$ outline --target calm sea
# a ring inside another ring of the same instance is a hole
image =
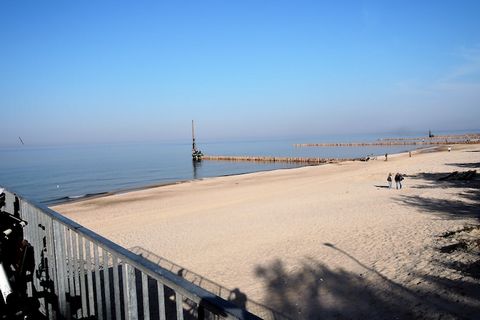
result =
[[[35,201],[50,204],[93,195],[188,180],[285,168],[290,168],[298,166],[294,164],[204,161],[194,165],[191,160],[191,143],[168,144],[164,143],[137,143],[130,144],[95,145],[89,146],[37,147],[22,146],[7,148],[0,148],[0,185],[9,188]],[[265,156],[351,158],[361,157],[371,154],[380,155],[411,150],[414,146],[388,147],[361,147],[317,148],[313,147],[295,148],[293,143],[326,142],[348,142],[371,141],[374,137],[321,137],[307,139],[234,142],[221,142],[199,143],[198,147],[207,155],[246,155]]]

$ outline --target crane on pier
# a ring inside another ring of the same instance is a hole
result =
[[[192,160],[197,162],[202,160],[203,154],[200,150],[197,149],[195,141],[194,126],[194,122],[192,119]]]

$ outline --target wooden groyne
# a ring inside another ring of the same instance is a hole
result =
[[[337,163],[340,162],[345,161],[364,160],[359,158],[357,159],[352,159],[326,158],[321,158],[289,157],[280,157],[258,156],[214,156],[204,155],[202,160],[227,161],[238,161],[261,162],[275,162],[292,163],[315,164]]]

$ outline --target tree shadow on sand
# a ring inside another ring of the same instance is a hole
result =
[[[447,178],[456,172],[452,172],[421,173],[414,175],[410,175],[407,177],[413,181],[417,180],[422,183],[411,187],[419,189],[436,188],[459,188],[480,189],[480,180],[477,173],[472,179],[466,180],[452,178],[451,180]]]
[[[423,211],[435,214],[443,218],[453,219],[458,218],[462,219],[468,217],[480,218],[480,180],[478,174],[472,175],[470,179],[461,179],[462,171],[457,175],[451,172],[440,172],[436,173],[421,173],[409,176],[410,179],[417,180],[422,183],[411,187],[413,188],[426,189],[441,188],[458,190],[456,199],[443,199],[423,197],[418,195],[406,196],[401,196],[396,199],[401,202],[406,205],[419,208]],[[451,164],[457,166],[477,165],[476,163],[466,164],[457,164]]]
[[[480,306],[477,297],[480,292],[480,285],[476,283],[469,283],[462,280],[453,280],[427,275],[413,275],[416,280],[410,287],[401,285],[389,279],[372,268],[367,267],[354,257],[331,244],[324,244],[352,259],[365,270],[359,274],[350,272],[341,268],[337,269],[332,269],[318,260],[311,258],[305,258],[300,267],[290,271],[279,259],[267,265],[257,266],[256,275],[265,283],[266,293],[264,301],[274,308],[294,319],[438,319],[442,317],[458,319],[474,319],[480,311]],[[463,299],[456,299],[461,293]],[[446,290],[453,287],[453,292]]]
[[[478,203],[466,203],[465,201],[457,200],[439,199],[422,197],[420,196],[402,196],[399,200],[403,202],[406,205],[421,208],[425,212],[429,212],[434,214],[441,218],[450,219],[463,219],[469,217],[480,218],[480,208]],[[477,198],[477,195],[471,195],[472,197]]]
[[[447,163],[447,165],[452,166],[464,168],[469,168],[471,169],[480,168],[480,162],[475,162],[473,163]]]

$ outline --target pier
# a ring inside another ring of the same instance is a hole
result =
[[[466,142],[471,141],[480,140],[480,134],[476,133],[469,133],[471,134],[453,135],[435,135],[432,137],[415,137],[393,138],[387,138],[377,139],[380,141],[419,141],[427,139],[430,141],[459,141]]]
[[[470,134],[466,135],[449,135],[429,137],[398,138],[386,138],[371,142],[358,142],[336,143],[310,143],[294,144],[295,147],[348,147],[389,146],[433,145],[441,145],[464,144],[480,144],[480,134]]]

